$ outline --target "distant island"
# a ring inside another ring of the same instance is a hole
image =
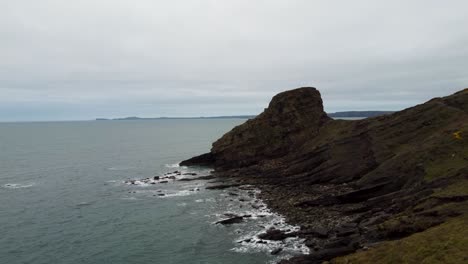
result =
[[[137,120],[150,120],[173,119],[251,119],[256,117],[256,115],[237,115],[233,116],[227,116],[197,117],[161,117],[145,118],[133,116],[132,117],[116,118],[96,118],[96,121],[101,121],[124,120],[130,120],[128,121]],[[326,114],[330,117],[335,118],[349,118],[347,117],[354,118],[359,117],[363,118],[372,117],[388,114],[395,113],[392,111],[345,111],[341,112],[336,112]]]
[[[144,118],[138,117],[132,116],[134,117],[115,118],[109,119],[111,118],[96,118],[96,121],[103,121],[124,120],[130,120],[128,121],[137,120],[151,120],[172,119],[248,119],[256,117],[253,115],[239,115],[237,116],[223,116],[203,117],[164,117]]]
[[[394,111],[345,111],[341,112],[327,113],[328,116],[334,118],[351,117],[355,118],[356,117],[374,117],[389,114],[394,113]]]

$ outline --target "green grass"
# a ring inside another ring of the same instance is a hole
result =
[[[359,252],[332,260],[331,263],[341,264],[362,263],[382,263],[380,264],[393,263],[397,264],[412,263],[430,264],[434,263],[457,264],[468,263],[468,216],[464,215],[450,220],[438,226],[430,228],[423,232],[414,234],[401,240],[383,242],[375,247],[368,250]]]
[[[459,181],[442,189],[438,190],[431,196],[435,197],[439,197],[444,198],[449,197],[464,196],[468,196],[468,181],[467,179],[463,179]]]
[[[468,168],[468,138],[464,138],[458,139],[451,134],[452,133],[447,133],[445,138],[440,140],[438,149],[427,155],[433,156],[429,159],[433,160],[426,165],[425,172],[426,172],[425,179],[429,181],[439,178],[448,176],[452,173],[464,168]]]

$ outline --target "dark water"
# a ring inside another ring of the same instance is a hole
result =
[[[204,190],[207,181],[175,182],[135,185],[124,184],[124,180],[145,178],[178,170],[185,172],[195,170],[174,166],[181,160],[209,150],[211,142],[235,126],[246,120],[168,120],[144,121],[76,122],[32,123],[0,123],[0,263],[32,263],[36,264],[65,263],[245,263],[267,263],[304,250],[296,241],[287,242],[286,247],[280,256],[272,256],[268,253],[279,244],[237,243],[275,224],[286,227],[281,217],[263,209],[259,211],[247,211],[248,205],[244,205],[226,194],[230,190],[216,191]],[[254,217],[243,223],[230,226],[215,224],[226,212],[237,213],[250,213]],[[197,168],[198,175],[207,175],[210,170]]]

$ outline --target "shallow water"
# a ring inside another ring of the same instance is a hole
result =
[[[204,190],[207,181],[180,182],[171,180],[167,183],[133,185],[123,182],[129,179],[142,179],[175,171],[196,172],[198,176],[210,174],[208,169],[178,168],[177,163],[186,158],[208,151],[212,142],[233,127],[245,121],[240,119],[221,119],[217,120],[176,120],[22,123],[0,123],[0,250],[0,263],[194,263],[266,263],[306,250],[298,240],[290,239],[281,245],[273,243],[256,243],[255,235],[272,226],[294,230],[285,224],[282,218],[264,207],[253,209],[251,204],[264,205],[255,198],[255,191],[229,190]],[[226,226],[213,223],[226,217],[224,213],[249,214],[253,215],[243,223]],[[280,246],[286,249],[278,256],[270,256],[269,251]],[[177,175],[177,178],[193,176]],[[245,197],[241,203],[238,197]],[[234,191],[238,196],[229,195]]]

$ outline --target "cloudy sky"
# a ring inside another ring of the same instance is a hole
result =
[[[281,1],[265,0],[229,1],[207,0],[166,1],[148,0],[0,0],[0,121],[24,120],[68,120],[131,116],[151,117],[164,116],[203,116],[255,114],[263,110],[273,95],[281,91],[303,86],[315,86],[321,91],[327,111],[364,110],[397,110],[423,102],[433,97],[449,94],[468,86],[468,1],[412,0],[397,1],[377,0],[333,1],[327,0]]]

